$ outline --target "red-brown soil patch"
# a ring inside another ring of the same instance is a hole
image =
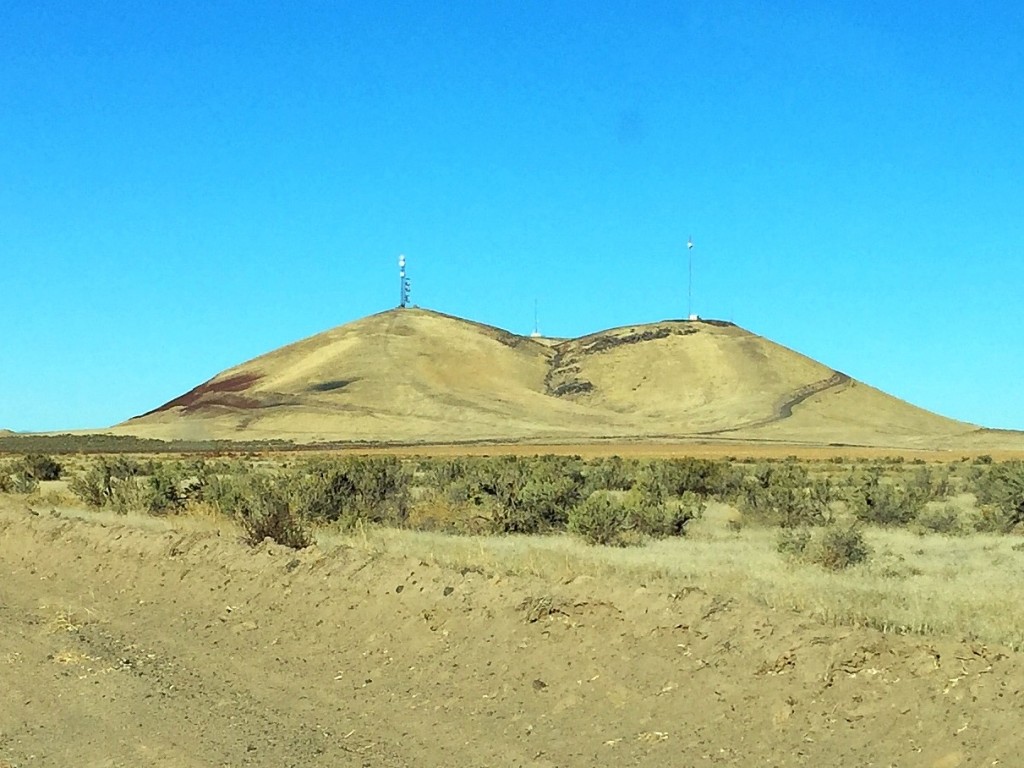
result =
[[[138,418],[180,407],[188,414],[206,407],[221,406],[243,409],[259,407],[258,401],[235,394],[246,390],[262,379],[260,374],[243,373],[221,379],[215,379],[205,382],[182,395],[146,413],[133,418]]]

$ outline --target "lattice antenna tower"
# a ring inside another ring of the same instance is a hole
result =
[[[538,306],[538,302],[535,298],[534,324],[534,328],[531,334],[531,338],[541,338],[542,336],[539,329]]]
[[[406,267],[406,258],[403,254],[399,256],[400,297],[400,307],[404,308],[408,306],[410,302],[411,287],[411,283],[407,276]]]

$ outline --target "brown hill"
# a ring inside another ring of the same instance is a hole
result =
[[[984,433],[973,426],[927,412],[856,381],[809,358],[731,324],[712,321],[673,321],[617,328],[571,340],[534,339],[428,310],[402,309],[380,313],[307,338],[230,369],[160,407],[114,428],[117,433],[170,439],[279,438],[301,442],[344,441],[435,443],[478,441],[589,441],[611,439],[720,439],[822,444],[836,443],[901,447],[943,447],[977,442]]]

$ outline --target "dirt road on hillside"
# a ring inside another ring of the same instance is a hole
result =
[[[716,594],[712,584],[664,595],[636,583],[559,582],[449,570],[414,560],[347,549],[295,553],[270,545],[254,550],[215,532],[150,531],[128,525],[105,525],[16,508],[0,510],[0,761],[4,768],[59,766],[593,766],[1014,766],[1024,750],[1019,724],[1024,680],[1022,657],[985,647],[829,627]]]

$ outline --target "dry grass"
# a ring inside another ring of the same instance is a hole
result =
[[[366,529],[347,535],[321,533],[320,546],[328,547],[342,543],[369,551],[409,556],[455,569],[475,569],[485,573],[523,575],[565,582],[581,576],[634,583],[675,592],[681,586],[696,585],[723,595],[740,595],[780,610],[793,610],[830,624],[867,626],[894,633],[947,636],[1024,648],[1024,619],[1018,611],[1024,600],[1024,553],[1020,538],[990,535],[955,538],[893,530],[867,530],[867,539],[874,553],[867,564],[836,573],[812,565],[793,562],[776,551],[777,530],[750,528],[736,531],[724,526],[705,526],[686,539],[667,539],[636,548],[591,548],[568,536],[459,537],[391,529]]]
[[[78,665],[97,660],[96,658],[74,649],[70,649],[57,652],[51,656],[51,662],[62,665]]]
[[[77,611],[66,607],[56,610],[52,616],[48,624],[49,631],[53,634],[64,633],[75,633],[80,631],[85,624],[92,620],[87,611]],[[41,606],[42,611],[50,610],[50,606]]]
[[[273,351],[224,372],[192,392],[147,415],[116,426],[112,433],[169,439],[291,439],[305,443],[340,439],[366,443],[534,442],[563,444],[671,440],[716,441],[749,450],[750,444],[799,445],[828,449],[831,444],[898,447],[907,450],[1024,448],[1021,436],[978,432],[972,426],[935,415],[854,381],[813,389],[836,376],[831,368],[740,328],[706,323],[665,322],[611,329],[553,347],[496,329],[424,309],[386,311],[324,332]]]
[[[317,540],[324,551],[342,544],[367,551],[413,557],[455,569],[473,569],[484,573],[524,575],[561,583],[581,576],[643,584],[671,592],[690,584],[719,594],[745,596],[773,608],[797,611],[831,624],[871,626],[887,632],[948,636],[1003,644],[1024,650],[1024,619],[1018,608],[1024,601],[1024,538],[981,534],[953,537],[900,530],[867,529],[866,536],[873,553],[867,563],[836,573],[788,559],[776,551],[778,529],[737,528],[735,511],[724,505],[712,503],[702,520],[693,525],[686,539],[667,539],[632,548],[589,547],[568,535],[536,536],[459,536],[366,526],[350,532],[318,531]],[[174,530],[199,531],[216,530],[234,537],[240,532],[233,522],[199,507],[185,515],[165,518],[61,507],[54,511],[62,516],[159,532]],[[91,617],[60,605],[49,612],[53,632],[73,631]]]
[[[96,510],[73,504],[50,506],[50,513],[63,517],[86,520],[109,526],[116,525],[126,525],[131,527],[154,532],[175,531],[203,532],[212,531],[225,536],[241,536],[241,530],[237,523],[219,512],[209,504],[194,503],[188,505],[181,514],[169,516],[155,516],[140,512],[118,513],[107,507]]]

